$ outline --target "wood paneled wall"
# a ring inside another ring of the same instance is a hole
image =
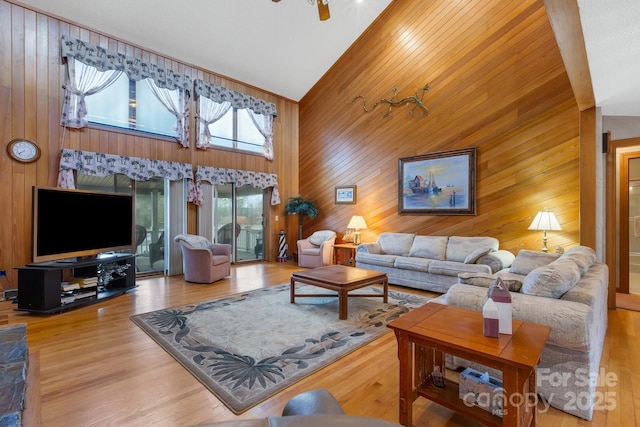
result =
[[[383,231],[407,232],[435,235],[482,235],[498,237],[502,248],[516,252],[521,249],[540,250],[542,233],[527,229],[536,212],[546,207],[556,214],[564,231],[548,233],[550,247],[575,245],[580,243],[579,226],[579,111],[542,0],[472,0],[463,2],[404,0],[393,2],[385,12],[325,75],[300,102],[300,193],[316,201],[320,210],[319,218],[305,221],[305,236],[314,230],[328,228],[343,234],[352,214],[363,215],[369,228],[363,232],[363,241],[372,241]],[[398,215],[398,158],[468,147],[477,147],[477,216]],[[400,99],[426,84],[431,87],[423,99],[430,112],[427,117],[409,115],[405,106],[394,107],[390,118],[384,118],[385,105],[369,113],[364,112],[361,102],[351,102],[355,95],[364,95],[369,105],[382,98],[391,98],[394,86]],[[334,186],[356,184],[358,199],[356,205],[335,205]]]
[[[11,270],[31,261],[31,192],[34,185],[56,185],[60,148],[77,149],[188,163],[199,165],[259,171],[278,174],[279,188],[283,202],[279,206],[273,207],[267,220],[271,225],[271,235],[267,240],[272,260],[277,254],[277,232],[291,223],[291,233],[296,231],[296,222],[284,219],[284,202],[298,191],[298,103],[249,86],[144,49],[144,48],[23,7],[17,4],[0,0],[0,135],[3,147],[0,163],[0,268],[8,271],[11,285],[17,286],[17,274]],[[279,112],[274,124],[274,161],[267,161],[263,157],[220,150],[195,150],[195,102],[192,98],[190,126],[191,148],[185,149],[175,142],[125,133],[94,129],[71,130],[63,131],[60,120],[65,70],[60,57],[60,39],[62,35],[79,38],[131,56],[145,59],[164,67],[275,103]],[[42,150],[42,156],[37,162],[25,165],[14,162],[6,155],[6,147],[13,138],[26,138],[37,142]],[[188,230],[195,233],[197,209],[192,204],[188,208]],[[275,223],[276,214],[281,219]]]

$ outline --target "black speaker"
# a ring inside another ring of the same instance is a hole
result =
[[[59,308],[61,304],[61,292],[62,270],[56,269],[20,268],[18,272],[18,309],[28,310],[43,311]]]
[[[602,134],[602,153],[604,154],[608,153],[608,132]]]

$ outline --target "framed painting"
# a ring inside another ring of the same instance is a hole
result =
[[[335,186],[335,204],[355,204],[357,195],[357,185],[345,185],[341,186]]]
[[[398,166],[398,209],[400,214],[457,215],[476,215],[476,147],[471,148],[400,158]]]

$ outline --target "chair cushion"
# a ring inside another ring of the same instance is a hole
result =
[[[216,266],[217,265],[225,264],[230,262],[229,257],[225,255],[213,255],[212,258],[212,265]]]
[[[321,254],[321,250],[320,247],[311,247],[309,248],[305,248],[301,250],[301,254],[303,255],[318,256]]]
[[[312,234],[308,239],[310,243],[316,246],[320,246],[325,241],[329,240],[335,236],[335,232],[334,232],[330,230],[320,230],[322,231],[317,231]]]

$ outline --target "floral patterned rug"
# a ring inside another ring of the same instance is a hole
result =
[[[261,402],[297,381],[326,366],[362,346],[391,331],[385,324],[426,303],[429,298],[395,291],[389,291],[389,302],[385,304],[381,298],[349,298],[348,320],[338,320],[338,298],[305,297],[296,299],[295,305],[289,302],[289,283],[230,296],[215,300],[166,309],[132,316],[131,320],[139,326],[221,400],[229,409],[238,414]],[[297,293],[317,293],[319,288],[298,284]],[[378,294],[382,292],[381,286],[370,286],[355,292]]]

